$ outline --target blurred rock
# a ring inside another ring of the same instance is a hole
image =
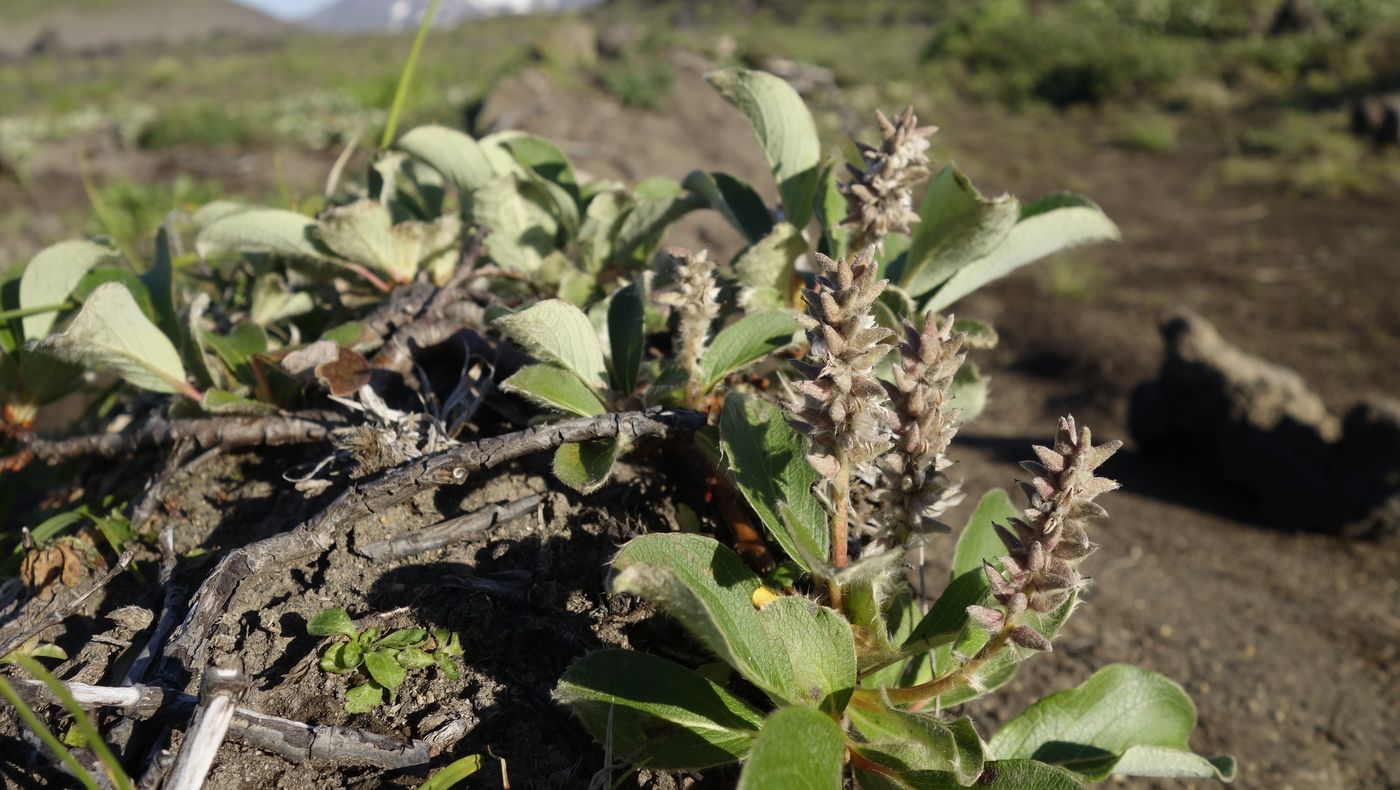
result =
[[[1171,318],[1162,328],[1167,352],[1158,378],[1141,385],[1131,394],[1129,428],[1144,452],[1190,464],[1257,498],[1260,521],[1282,527],[1355,535],[1400,533],[1400,476],[1385,466],[1400,467],[1400,404],[1385,400],[1364,401],[1347,413],[1346,430],[1296,372],[1253,356],[1228,343],[1209,322],[1199,316],[1184,314]]]
[[[1353,134],[1370,139],[1381,145],[1400,145],[1400,94],[1365,96],[1355,100],[1352,105],[1350,121],[1350,128]]]

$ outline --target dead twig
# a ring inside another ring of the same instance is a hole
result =
[[[696,411],[655,409],[644,412],[616,413],[543,425],[450,448],[396,467],[366,481],[355,482],[315,517],[291,530],[233,550],[223,557],[193,596],[185,618],[171,640],[157,678],[165,685],[183,685],[190,680],[194,667],[203,666],[209,636],[224,616],[238,617],[227,609],[242,581],[269,567],[285,568],[328,550],[338,537],[358,521],[407,501],[418,493],[442,486],[464,484],[472,471],[487,469],[520,457],[569,443],[611,438],[658,438],[697,431],[707,423],[705,415]]]
[[[405,535],[355,548],[355,552],[370,559],[384,561],[393,561],[475,537],[497,526],[509,523],[532,512],[542,500],[542,495],[533,494],[504,504],[487,507],[468,514],[449,519]]]
[[[311,414],[252,418],[242,417],[217,417],[171,420],[156,416],[133,428],[114,433],[105,433],[59,439],[26,438],[26,449],[38,458],[50,464],[85,455],[95,455],[110,458],[140,450],[169,445],[188,439],[201,448],[226,450],[250,446],[273,446],[316,442],[325,439],[333,428],[344,421],[342,417],[319,412]]]
[[[293,763],[322,762],[398,769],[427,764],[430,759],[430,744],[422,739],[404,740],[353,728],[309,724],[266,714],[241,706],[234,706],[227,732],[229,739],[282,757]],[[143,720],[157,718],[170,720],[187,719],[198,707],[199,697],[152,685],[104,686],[66,682],[65,687],[83,707],[111,707],[124,717]],[[38,680],[14,679],[12,683],[20,694],[30,700],[54,703],[59,702],[51,690]]]
[[[114,578],[128,567],[135,553],[129,549],[118,558],[117,562],[102,575],[93,581],[86,590],[60,605],[56,606],[28,627],[19,627],[18,632],[0,641],[0,657],[6,656],[32,638],[47,629],[60,623],[77,610],[94,594],[105,586]]]
[[[204,674],[200,698],[193,721],[188,729],[166,785],[167,790],[197,790],[202,787],[220,747],[226,738],[235,713],[236,703],[247,689],[247,682],[241,669],[228,667],[216,667]]]

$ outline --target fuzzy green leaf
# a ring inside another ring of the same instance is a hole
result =
[[[750,185],[726,173],[718,172],[692,171],[682,180],[682,186],[701,198],[706,206],[720,214],[751,243],[757,243],[768,235],[774,227],[774,220],[762,198]]]
[[[719,425],[721,448],[738,487],[764,525],[792,559],[810,571],[812,561],[824,563],[829,559],[830,543],[828,520],[825,510],[811,491],[820,476],[805,459],[809,446],[805,438],[789,425],[782,410],[762,399],[731,393],[725,399]],[[784,505],[790,518],[784,518]]]
[[[746,316],[722,329],[705,350],[701,364],[704,392],[708,393],[729,374],[766,357],[791,344],[799,327],[790,312],[782,310],[767,310]]]
[[[839,717],[845,709],[856,683],[857,659],[850,624],[833,610],[804,597],[795,595],[781,597],[764,605],[758,612],[759,626],[785,649],[791,675],[783,678],[785,699],[796,704],[818,707],[830,715]]]
[[[539,186],[520,176],[505,175],[492,180],[478,189],[473,195],[472,218],[490,232],[487,247],[490,257],[504,269],[528,273],[539,270],[554,247],[560,224],[550,210],[551,200]]]
[[[906,259],[899,275],[899,284],[916,297],[930,291],[968,264],[989,254],[1008,234],[1020,216],[1020,205],[1014,197],[1007,195],[988,200],[974,188],[969,179],[952,165],[947,165],[930,181],[920,206],[920,221],[915,228]]]
[[[218,389],[207,389],[203,394],[199,407],[204,411],[211,414],[254,416],[267,416],[276,414],[278,409],[275,405],[250,399],[233,393]]]
[[[781,708],[768,718],[754,744],[740,776],[738,790],[839,790],[842,784],[845,739],[839,724],[820,711],[799,707]]]
[[[316,308],[311,295],[305,292],[292,290],[280,274],[271,272],[258,276],[253,283],[249,315],[252,321],[262,326],[269,326],[283,320],[312,312]]]
[[[734,260],[733,268],[742,288],[740,299],[744,307],[750,310],[767,307],[790,308],[793,303],[793,295],[796,284],[794,275],[797,260],[808,252],[808,245],[798,229],[789,223],[778,223],[770,234],[741,252]]]
[[[376,643],[376,647],[393,648],[402,648],[417,645],[426,641],[428,635],[426,630],[421,628],[406,628],[394,631],[382,638]]]
[[[982,567],[961,573],[952,580],[904,642],[903,647],[906,652],[923,651],[951,644],[963,631],[969,620],[966,607],[980,603],[986,595],[989,585]]]
[[[587,316],[578,308],[562,300],[554,299],[538,303],[523,311],[503,316],[495,321],[495,327],[537,359],[556,364],[574,373],[597,394],[601,395],[608,392],[608,371],[595,329]]]
[[[766,691],[776,693],[784,685],[779,678],[784,671],[783,651],[764,636],[751,596],[761,581],[733,551],[709,537],[687,534],[652,534],[636,538],[624,546],[614,562],[615,575],[612,584],[614,591],[634,594],[653,602],[681,623],[712,653]]]
[[[982,374],[980,368],[972,361],[965,361],[956,373],[948,389],[950,407],[959,410],[958,419],[959,423],[966,423],[976,419],[984,411],[988,397],[990,379]]]
[[[72,240],[58,243],[39,252],[24,269],[19,282],[19,308],[26,309],[64,303],[77,285],[94,266],[115,256],[115,252],[108,247],[84,240]],[[31,314],[21,319],[24,337],[29,340],[39,340],[47,336],[59,314],[55,311]]]
[[[556,700],[568,706],[600,743],[610,740],[615,757],[660,770],[699,769],[736,761],[748,751],[764,719],[756,710],[721,687],[691,670],[667,660],[634,651],[604,650],[587,655],[571,666],[553,692]]]
[[[841,223],[848,214],[847,202],[838,187],[840,178],[843,174],[842,162],[837,161],[829,161],[821,168],[819,182],[815,196],[814,207],[825,244],[825,253],[830,257],[837,259],[843,258],[847,255],[851,230]]]
[[[887,707],[879,710],[853,709],[850,713],[853,722],[866,741],[858,750],[863,757],[902,772],[941,772],[950,774],[958,785],[970,785],[982,774],[984,759],[982,742],[971,720],[965,716],[948,723],[931,713],[916,713]]]
[[[433,656],[420,648],[416,647],[405,647],[399,651],[395,658],[399,665],[408,670],[421,669],[432,665],[436,662]]]
[[[355,671],[363,662],[363,647],[357,642],[337,642],[327,647],[319,663],[321,670],[336,674],[344,674]]]
[[[645,312],[639,283],[634,282],[613,294],[608,310],[608,328],[614,379],[618,393],[630,394],[635,387],[644,349],[644,324]]]
[[[329,257],[315,239],[316,221],[306,216],[292,211],[277,209],[252,209],[229,214],[208,224],[199,233],[196,240],[196,249],[201,258],[222,252],[247,253],[263,253],[325,260]]]
[[[503,390],[527,399],[541,406],[585,417],[598,416],[606,411],[605,406],[591,390],[572,372],[552,364],[537,364],[523,367],[500,385]]]
[[[955,577],[971,570],[980,570],[984,561],[997,564],[998,559],[1007,553],[1007,549],[996,533],[994,525],[1008,526],[1010,519],[1022,516],[1021,509],[1014,505],[1005,491],[1001,489],[992,489],[983,495],[959,537],[955,548],[951,572]]]
[[[926,310],[940,311],[986,284],[1000,278],[1029,263],[1068,248],[1093,243],[1119,240],[1121,236],[1119,229],[1096,204],[1086,199],[1066,194],[1056,194],[1027,205],[1020,219],[997,245],[983,256],[964,265],[933,294],[925,305]]]
[[[246,379],[248,375],[248,366],[253,355],[267,351],[268,347],[268,338],[261,326],[251,322],[245,322],[226,335],[221,335],[210,332],[202,332],[202,339],[205,346],[211,348],[233,375],[240,379]]]
[[[708,73],[705,78],[727,101],[745,115],[756,134],[778,185],[787,221],[798,228],[804,227],[810,218],[819,174],[821,147],[812,115],[799,94],[783,79],[767,73],[739,68],[728,68]]]
[[[1180,685],[1152,671],[1120,663],[1103,668],[1078,687],[1046,696],[1006,723],[990,742],[991,751],[1000,758],[1030,758],[1064,767],[1096,782],[1113,773],[1147,776],[1234,779],[1234,761],[1230,758],[1205,759],[1191,753],[1187,742],[1196,725],[1196,709]]]
[[[430,125],[415,128],[398,139],[397,147],[431,166],[455,185],[464,196],[482,187],[501,173],[477,141],[460,131],[437,125]]]
[[[345,705],[345,711],[350,714],[367,713],[382,704],[385,698],[385,688],[372,681],[350,689],[346,694]]]
[[[339,256],[377,272],[384,273],[398,283],[411,281],[421,267],[436,267],[443,258],[449,261],[460,231],[460,221],[453,215],[442,216],[432,223],[409,221],[394,224],[388,207],[376,200],[362,199],[353,203],[328,210],[321,216],[316,232],[319,239]]]
[[[386,650],[372,650],[365,653],[364,660],[365,669],[378,684],[392,691],[398,688],[406,678],[406,670],[396,661],[393,653]]]
[[[580,493],[591,493],[603,485],[609,478],[621,448],[621,442],[617,439],[602,439],[587,442],[563,444],[556,451],[552,468],[559,480]]]
[[[654,247],[659,243],[667,228],[686,214],[704,206],[702,198],[682,190],[679,184],[670,179],[652,178],[639,183],[635,187],[635,204],[622,220],[613,242],[612,262],[619,265],[636,258],[646,258]]]
[[[344,635],[351,638],[355,637],[357,633],[352,620],[344,609],[336,608],[323,611],[314,616],[307,624],[307,633],[314,636]]]
[[[164,222],[158,229],[154,245],[154,257],[151,265],[140,277],[151,299],[155,321],[163,333],[174,341],[181,339],[181,327],[175,305],[174,264],[169,232]]]
[[[39,346],[62,360],[98,370],[112,369],[134,386],[158,392],[192,394],[179,354],[172,343],[143,313],[125,287],[117,283],[105,283],[92,292],[65,332],[47,337]]]

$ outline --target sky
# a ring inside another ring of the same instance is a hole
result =
[[[235,0],[241,3],[258,9],[277,17],[284,19],[290,19],[305,16],[330,4],[333,0]]]

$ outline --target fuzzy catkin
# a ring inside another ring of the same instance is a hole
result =
[[[817,277],[817,288],[802,291],[809,312],[796,317],[811,344],[808,357],[793,364],[802,377],[791,385],[796,394],[790,405],[813,444],[809,460],[819,473],[828,479],[836,477],[842,460],[856,468],[873,461],[891,445],[885,389],[874,374],[874,366],[891,348],[892,331],[876,325],[870,309],[887,283],[877,279],[877,266],[869,249],[850,259],[836,260],[817,254],[823,273]]]
[[[1011,627],[1008,636],[1013,643],[1034,650],[1050,650],[1049,641],[1028,626],[1016,624],[1016,620],[1026,609],[1043,614],[1061,606],[1084,582],[1078,571],[1079,562],[1099,547],[1089,540],[1085,528],[1089,517],[1107,517],[1107,512],[1092,500],[1119,487],[1117,481],[1095,476],[1094,471],[1123,445],[1117,439],[1094,447],[1088,427],[1077,429],[1072,415],[1061,419],[1053,447],[1034,446],[1038,461],[1023,461],[1022,466],[1037,476],[1030,482],[1021,484],[1029,502],[1022,518],[1010,519],[1011,530],[998,525],[997,532],[1010,553],[1001,559],[1005,574],[986,563],[985,570],[994,598],[1006,608],[1006,612],[979,606],[968,607],[968,613],[993,633]]]
[[[958,410],[949,404],[949,389],[966,356],[963,348],[966,336],[953,331],[954,320],[950,315],[941,325],[930,315],[920,330],[906,320],[900,342],[900,362],[893,367],[893,381],[885,384],[895,421],[895,445],[880,461],[881,485],[874,498],[880,504],[879,525],[871,545],[881,549],[904,547],[920,535],[950,530],[939,518],[962,499],[961,487],[944,474],[952,462],[945,453],[957,429]]]
[[[715,263],[709,260],[706,249],[694,253],[678,248],[667,251],[676,260],[674,272],[677,288],[666,299],[678,312],[677,336],[679,341],[678,358],[687,374],[688,382],[687,399],[692,400],[699,394],[695,391],[703,377],[701,366],[710,328],[720,311],[718,299],[720,290],[715,281]]]
[[[857,142],[865,166],[847,165],[853,180],[839,187],[848,204],[848,215],[842,223],[855,227],[850,248],[860,250],[872,245],[882,250],[884,241],[892,232],[909,233],[911,226],[920,219],[913,209],[913,187],[929,175],[929,161],[926,153],[930,146],[929,137],[937,131],[936,127],[919,127],[912,107],[908,107],[893,121],[877,110],[877,118],[882,134],[881,145],[876,147]]]

